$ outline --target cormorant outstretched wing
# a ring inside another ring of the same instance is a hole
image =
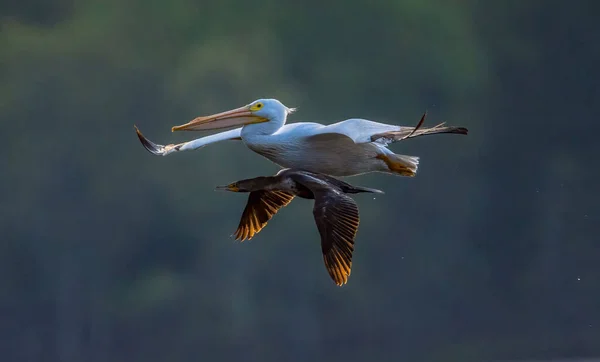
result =
[[[346,284],[351,272],[354,247],[354,240],[359,224],[359,212],[358,207],[353,199],[342,192],[339,187],[326,181],[327,178],[323,178],[304,172],[299,172],[290,176],[297,182],[310,189],[314,196],[313,216],[321,237],[322,252],[325,266],[330,276],[338,286]]]
[[[321,236],[321,245],[325,265],[328,272],[337,285],[342,285],[346,283],[351,272],[352,264],[352,257],[354,249],[354,240],[359,224],[359,213],[357,205],[352,198],[336,190],[331,189],[315,192],[315,199],[313,211],[314,216],[317,227]]]
[[[290,203],[294,197],[294,195],[281,191],[273,191],[261,190],[250,192],[246,206],[244,210],[238,227],[234,234],[236,240],[245,241],[243,240],[250,239],[264,228],[269,220],[283,207]]]

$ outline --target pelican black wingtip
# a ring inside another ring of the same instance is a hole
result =
[[[161,146],[154,143],[145,137],[141,132],[135,124],[134,126],[138,138],[146,150],[151,153],[155,155],[160,155],[162,150]]]

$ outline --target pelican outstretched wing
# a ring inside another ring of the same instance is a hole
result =
[[[173,144],[163,145],[152,142],[142,134],[136,126],[134,126],[138,138],[146,150],[155,155],[161,156],[165,156],[175,152],[194,150],[205,146],[209,144],[227,140],[241,140],[240,134],[241,132],[241,128],[231,130],[200,138],[190,141],[177,144]]]
[[[363,119],[355,118],[349,119],[329,125],[307,124],[311,131],[308,137],[325,141],[331,141],[345,139],[351,140],[354,143],[364,143],[375,142],[387,145],[387,144],[415,137],[426,135],[446,133],[467,134],[468,130],[463,127],[454,127],[446,126],[442,123],[430,128],[421,128],[428,112],[425,112],[415,127],[400,126],[381,123]]]
[[[464,134],[464,135],[468,134],[468,129],[464,127],[460,127],[444,126],[445,122],[430,128],[421,128],[428,112],[425,112],[418,123],[415,127],[403,127],[399,130],[385,132],[373,134],[370,138],[372,142],[381,142],[387,144],[407,139],[425,135],[438,134],[445,133]]]

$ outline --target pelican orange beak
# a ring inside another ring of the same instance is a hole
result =
[[[249,106],[244,106],[235,109],[207,116],[198,117],[187,123],[182,125],[172,127],[172,132],[177,131],[190,131],[207,130],[225,128],[250,124],[261,123],[269,120],[266,118],[254,115]]]

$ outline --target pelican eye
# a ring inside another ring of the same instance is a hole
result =
[[[263,103],[259,103],[261,102],[257,103],[251,106],[251,110],[254,111],[260,110],[263,106]]]

